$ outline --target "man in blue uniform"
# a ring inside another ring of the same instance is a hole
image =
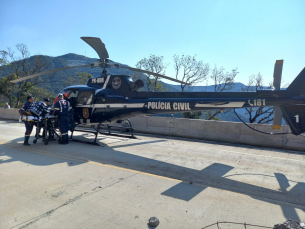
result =
[[[28,142],[29,139],[32,131],[33,129],[33,123],[28,121],[26,121],[25,124],[26,131],[25,134],[24,145],[31,145]],[[27,102],[25,103],[24,104],[19,111],[20,114],[23,115],[29,115],[31,114],[26,111],[28,110],[30,105],[34,100],[35,99],[31,96],[28,96],[27,98]]]
[[[68,144],[69,142],[68,136],[69,120],[69,115],[71,108],[69,101],[63,99],[63,95],[60,93],[58,96],[59,101],[55,104],[54,109],[54,114],[57,115],[58,115],[59,124],[59,128],[62,136],[60,140],[59,139],[59,144]]]
[[[49,105],[50,101],[48,98],[45,98],[43,102],[44,106],[45,106],[44,110],[41,114],[41,116],[45,117],[45,116],[50,114],[54,112],[52,111],[51,110],[51,106]],[[54,134],[53,136],[51,129],[49,129],[49,138],[54,138]],[[44,140],[46,138],[45,134],[46,134],[45,128],[47,127],[44,127],[43,130],[43,134],[42,136]],[[49,122],[48,120],[47,125],[51,125],[50,120]],[[40,135],[40,131],[39,129],[39,133]]]

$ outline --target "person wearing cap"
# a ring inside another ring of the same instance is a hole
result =
[[[48,107],[49,105],[50,100],[47,98],[46,99],[45,97],[44,102]]]
[[[26,131],[25,134],[24,143],[23,145],[29,146],[30,144],[28,142],[29,139],[32,131],[33,129],[33,123],[28,121],[26,121],[25,124]],[[31,96],[28,96],[27,98],[27,102],[23,104],[23,105],[19,111],[20,115],[30,115],[27,110],[29,109],[30,105],[34,100],[35,99]]]
[[[69,101],[63,99],[63,95],[60,93],[58,96],[58,100],[55,105],[54,108],[54,113],[52,114],[58,115],[59,124],[59,128],[62,136],[60,140],[59,139],[59,144],[68,144],[69,142],[68,136],[69,120],[69,116],[71,108]]]

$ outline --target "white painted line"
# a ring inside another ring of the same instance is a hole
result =
[[[108,106],[111,108],[124,108],[126,106],[128,108],[140,108],[144,106],[144,103],[124,103],[122,104],[94,104],[94,109],[97,108],[106,108]]]
[[[195,107],[219,107],[217,108],[222,107],[241,107],[246,103],[244,102],[230,102],[227,104],[219,104],[218,106],[217,101],[215,104],[211,104],[207,103],[208,104],[202,104],[196,103]]]
[[[108,83],[109,79],[111,75],[108,75],[106,80],[103,86],[103,89],[105,89]]]

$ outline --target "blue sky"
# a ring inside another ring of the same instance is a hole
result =
[[[305,1],[301,0],[273,1],[215,0],[187,1],[171,0],[155,1],[138,0],[76,1],[54,0],[50,1],[24,0],[15,1],[7,0],[0,0],[0,50],[12,47],[19,43],[23,43],[27,45],[32,55],[39,54],[53,56],[58,56],[68,53],[74,53],[91,57],[98,57],[96,53],[84,42],[79,37],[84,36],[100,37],[105,44],[111,59],[134,67],[137,61],[152,54],[164,56],[166,62],[173,63],[172,58],[173,54],[196,54],[198,59],[213,65],[222,66],[228,70],[238,67],[239,73],[235,81],[245,83],[250,75],[260,72],[263,76],[265,84],[272,81],[274,64],[276,59],[284,59],[283,76],[285,82],[291,82],[305,66]],[[170,64],[166,72],[167,76],[174,76],[173,64]]]

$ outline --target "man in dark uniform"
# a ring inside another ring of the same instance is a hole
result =
[[[28,142],[29,139],[32,131],[33,129],[33,123],[28,121],[26,121],[25,124],[26,131],[25,134],[24,145],[31,145]],[[23,115],[32,115],[26,111],[28,110],[30,105],[34,100],[35,99],[31,96],[28,96],[27,98],[27,102],[23,105],[19,111],[20,114]]]
[[[50,101],[48,98],[45,98],[43,102],[46,108],[45,110],[47,110],[42,113],[42,116],[49,115],[51,113],[53,113],[53,111],[51,111],[51,106],[49,105]],[[53,135],[51,130],[49,130],[49,138],[54,138],[54,135]],[[45,126],[43,129],[43,133],[42,137],[45,139],[46,138],[45,133],[46,133],[45,130]],[[48,121],[47,125],[50,125],[50,122]],[[40,130],[39,131],[40,133]]]
[[[59,93],[58,97],[59,101],[55,104],[54,109],[54,114],[57,115],[58,115],[59,124],[59,128],[62,136],[60,140],[59,139],[59,144],[68,144],[69,142],[68,136],[69,120],[69,115],[71,108],[69,101],[63,99],[63,95]]]

